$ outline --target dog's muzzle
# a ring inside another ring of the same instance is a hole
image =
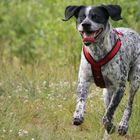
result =
[[[102,32],[103,30],[103,28],[100,28],[100,29],[93,31],[80,31],[81,37],[82,35],[82,40],[85,45],[90,45],[90,44],[95,42],[95,41]]]

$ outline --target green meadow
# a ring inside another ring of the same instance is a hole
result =
[[[102,140],[104,133],[104,129],[102,123],[102,117],[105,111],[102,96],[102,90],[98,88],[94,85],[90,88],[90,92],[87,101],[86,107],[85,122],[80,126],[76,127],[72,125],[72,117],[76,102],[76,90],[81,51],[82,45],[80,37],[75,28],[75,20],[74,18],[67,22],[62,21],[64,14],[65,7],[69,5],[89,5],[112,4],[119,4],[122,8],[122,14],[123,20],[116,22],[110,21],[114,27],[123,27],[132,28],[140,33],[140,0],[78,0],[70,0],[72,1],[64,0],[0,0],[0,140]],[[135,98],[132,115],[130,121],[128,134],[123,137],[119,136],[116,131],[107,140],[140,140],[140,89]],[[127,101],[128,96],[129,84],[124,97],[115,114],[114,121],[117,128]]]

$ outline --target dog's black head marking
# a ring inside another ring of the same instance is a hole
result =
[[[102,6],[98,6],[100,7],[104,10],[106,10],[105,14],[106,13],[107,13],[109,17],[110,15],[111,19],[117,21],[117,20],[121,20],[122,19],[121,14],[121,7],[118,5],[100,5]]]
[[[67,6],[65,10],[65,17],[64,21],[68,21],[70,18],[74,16],[76,19],[77,30],[79,31],[82,37],[84,43],[89,44],[90,44],[96,41],[101,37],[102,37],[103,31],[105,31],[106,28],[108,24],[108,20],[110,16],[111,18],[111,19],[116,21],[122,19],[121,16],[121,7],[118,5],[102,5],[94,7],[89,6],[85,6],[81,5],[82,6]]]
[[[93,15],[92,18],[94,20],[98,22],[99,20],[101,21],[100,19],[101,17],[107,19],[110,17],[111,17],[111,19],[116,21],[122,19],[121,14],[121,7],[118,5],[100,5],[102,6],[92,7],[90,14],[91,13],[95,13],[93,12],[97,13]],[[75,16],[77,19],[79,15],[80,19],[84,19],[85,18],[84,13],[84,12],[86,8],[87,7],[82,5],[80,6],[67,6],[65,10],[65,17],[64,21],[68,21],[71,17]]]
[[[75,16],[77,19],[78,14],[81,9],[85,7],[86,6],[67,6],[65,10],[65,17],[64,21],[68,21],[71,17]]]

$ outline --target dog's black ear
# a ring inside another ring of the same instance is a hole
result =
[[[79,14],[78,13],[83,6],[67,6],[65,10],[65,19],[62,20],[64,21],[68,21],[72,16],[76,16],[75,17]]]
[[[118,5],[101,5],[101,7],[105,9],[107,12],[108,16],[110,16],[112,20],[113,20],[117,21],[122,19],[121,14],[121,7]]]

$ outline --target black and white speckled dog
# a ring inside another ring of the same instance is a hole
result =
[[[79,81],[77,91],[77,102],[76,109],[74,113],[73,124],[76,125],[80,125],[84,121],[85,101],[88,93],[88,89],[91,83],[95,82],[96,85],[103,88],[103,92],[104,100],[106,107],[106,111],[103,118],[103,124],[107,132],[111,133],[112,128],[114,127],[112,121],[113,115],[123,96],[125,89],[127,80],[130,84],[129,98],[128,102],[118,128],[118,133],[121,135],[126,135],[128,128],[128,122],[131,115],[134,96],[138,89],[140,84],[140,36],[134,31],[130,29],[124,28],[115,28],[114,30],[108,20],[110,16],[111,19],[117,21],[121,19],[121,10],[120,6],[116,5],[102,5],[97,7],[85,6],[70,6],[66,7],[65,12],[65,21],[68,21],[73,15],[76,19],[77,30],[78,30],[82,38],[83,42],[83,48],[82,52],[80,68],[79,73]]]

